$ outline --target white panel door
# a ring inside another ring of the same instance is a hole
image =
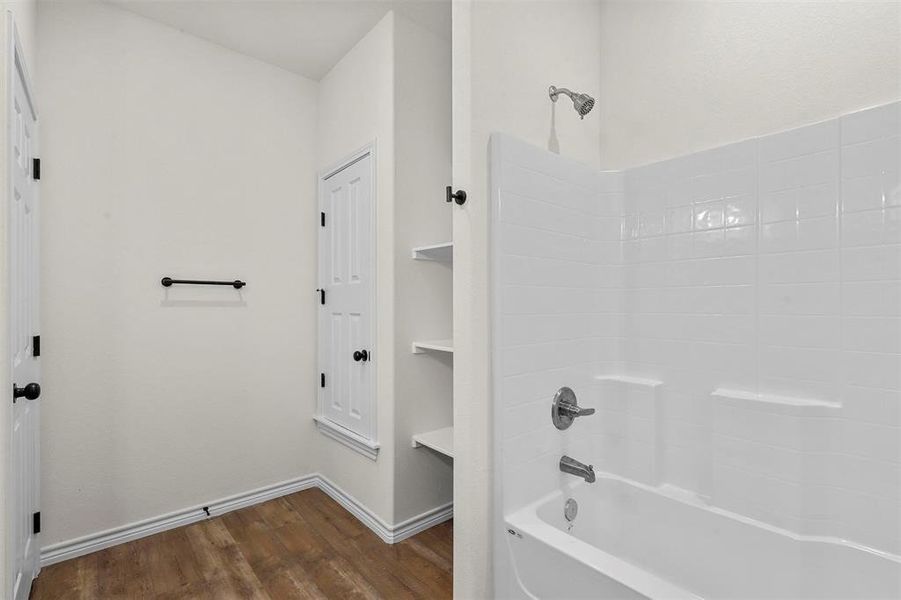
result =
[[[8,66],[13,73],[9,101],[9,141],[10,202],[8,250],[10,278],[9,282],[11,375],[14,387],[7,401],[12,401],[11,437],[10,512],[9,543],[12,578],[12,599],[19,600],[28,598],[32,581],[39,569],[38,547],[34,516],[39,505],[39,417],[40,371],[34,343],[38,330],[38,198],[33,166],[36,150],[37,117],[29,91],[28,81],[20,49],[16,43]]]
[[[321,418],[369,440],[374,438],[373,320],[374,258],[372,171],[372,155],[367,152],[355,158],[343,167],[320,179],[319,279],[320,283],[319,354],[321,376],[319,405]]]

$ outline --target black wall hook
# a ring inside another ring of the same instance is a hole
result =
[[[466,192],[463,190],[459,190],[456,192],[452,192],[452,186],[446,186],[446,202],[450,203],[453,199],[458,205],[462,205],[466,202],[467,196]]]

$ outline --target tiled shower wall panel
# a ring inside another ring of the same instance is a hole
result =
[[[624,180],[622,325],[624,373],[660,381],[661,407],[651,415],[653,435],[635,436],[611,414],[610,425],[596,435],[593,451],[599,458],[642,455],[658,463],[651,471],[656,482],[691,490],[713,504],[800,533],[843,537],[895,553],[901,552],[901,288],[901,193],[899,189],[899,104],[893,104],[822,123],[627,171]],[[617,398],[601,399],[601,404],[616,413]],[[610,467],[629,475],[627,463],[622,459]]]
[[[492,136],[493,231],[496,316],[494,325],[495,431],[500,448],[498,473],[502,473],[503,509],[510,510],[556,489],[565,479],[556,466],[562,453],[589,461],[590,440],[582,427],[560,432],[552,425],[549,408],[554,394],[562,385],[573,388],[584,405],[596,405],[598,396],[597,374],[621,372],[620,333],[623,321],[622,290],[621,226],[623,181],[620,173],[602,173],[501,135]]]

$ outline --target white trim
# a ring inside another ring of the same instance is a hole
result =
[[[325,477],[319,476],[319,488],[351,513],[360,521],[368,527],[385,542],[391,544],[399,542],[424,530],[453,518],[453,504],[449,503],[424,512],[393,526],[389,525],[359,502]]]
[[[380,447],[379,443],[368,439],[337,424],[325,417],[317,415],[313,418],[320,433],[375,461],[377,459]]]
[[[45,566],[94,552],[106,548],[193,523],[238,509],[317,486],[318,482],[318,474],[303,477],[260,488],[214,501],[209,504],[188,508],[55,544],[41,549],[41,565]],[[204,509],[204,505],[209,511],[209,516]]]
[[[403,540],[453,517],[453,507],[451,503],[434,508],[393,526],[388,524],[357,500],[322,475],[313,474],[238,494],[203,505],[177,511],[55,544],[41,549],[40,558],[41,566],[46,566],[176,528],[219,516],[226,513],[307,489],[318,487],[368,527],[386,543],[392,544]]]
[[[378,165],[378,137],[370,142],[325,169],[319,171],[317,179],[317,211],[325,211],[322,202],[322,191],[324,182],[337,173],[368,156],[370,157],[371,197],[371,216],[372,280],[370,300],[371,314],[371,347],[373,357],[370,364],[374,367],[371,384],[370,435],[367,437],[340,427],[325,418],[321,388],[317,388],[317,399],[315,420],[319,431],[331,439],[339,442],[376,461],[379,446],[378,439],[378,383],[379,377],[378,360],[379,324],[378,301],[379,274],[378,259],[379,254],[378,213],[379,194]],[[319,348],[319,318],[317,312],[317,367],[319,372],[323,372]],[[327,287],[321,282],[320,256],[316,256],[318,289]],[[321,231],[317,226],[317,254],[319,251]]]

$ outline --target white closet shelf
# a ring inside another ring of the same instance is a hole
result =
[[[446,340],[422,341],[414,341],[412,344],[412,354],[421,354],[429,351],[440,352],[453,353],[453,339],[448,339]]]
[[[452,263],[453,259],[453,242],[447,242],[438,244],[416,247],[412,249],[412,258],[418,260],[425,260]]]
[[[453,458],[453,426],[427,432],[413,435],[412,440],[412,445],[414,448],[424,446],[450,457]]]

